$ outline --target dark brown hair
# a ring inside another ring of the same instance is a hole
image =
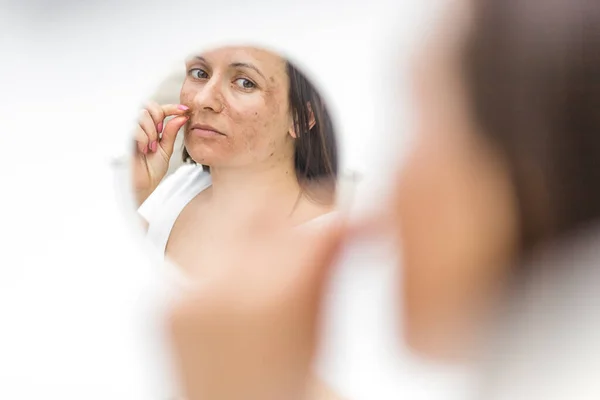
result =
[[[331,201],[338,172],[338,149],[333,124],[324,102],[316,89],[298,69],[288,62],[286,67],[289,80],[289,106],[292,114],[295,131],[297,135],[295,146],[295,170],[298,181],[303,188],[314,200],[318,200],[316,193],[311,190],[317,182],[320,189],[325,188],[329,191],[326,202]],[[194,162],[184,146],[182,156],[184,162]],[[314,126],[310,129],[311,117],[311,111],[314,117]],[[205,170],[209,170],[209,166],[204,166]]]
[[[600,2],[595,0],[472,0],[474,16],[462,59],[465,81],[472,110],[481,132],[503,153],[510,166],[520,210],[522,250],[526,252],[547,239],[554,239],[600,219]]]

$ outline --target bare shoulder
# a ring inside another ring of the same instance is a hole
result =
[[[299,203],[293,217],[294,225],[299,225],[303,224],[327,214],[332,213],[335,209],[335,205],[333,202],[329,203],[319,203],[305,196]]]
[[[335,206],[336,192],[335,183],[320,181],[318,182],[309,182],[304,185],[304,194],[297,207],[295,219],[296,223],[301,224],[329,213],[335,210]]]

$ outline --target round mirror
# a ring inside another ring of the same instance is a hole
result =
[[[262,48],[246,46],[226,46],[192,54],[181,62],[181,67],[165,80],[141,109],[135,129],[135,143],[131,166],[133,191],[138,213],[148,242],[174,265],[174,272],[180,276],[206,274],[214,244],[239,240],[252,233],[257,213],[292,227],[318,226],[330,220],[341,200],[349,200],[356,177],[355,172],[340,173],[337,136],[334,123],[324,98],[303,71],[283,56]]]

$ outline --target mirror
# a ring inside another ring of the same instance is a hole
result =
[[[228,46],[192,54],[181,62],[181,67],[163,82],[140,111],[134,137],[135,143],[132,159],[132,189],[148,242],[175,265],[178,274],[203,274],[210,258],[212,245],[221,241],[243,240],[243,235],[251,234],[257,210],[267,211],[268,217],[294,227],[317,226],[330,220],[341,198],[348,199],[357,177],[355,172],[340,173],[337,132],[325,100],[303,71],[283,56],[262,48],[245,46]]]

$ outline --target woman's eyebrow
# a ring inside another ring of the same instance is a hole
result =
[[[192,59],[196,60],[206,63],[207,63],[206,59],[204,57],[200,56],[196,56]]]
[[[248,68],[254,70],[266,80],[266,78],[263,74],[257,67],[250,63],[242,62],[234,62],[229,65],[229,67],[238,68]],[[200,56],[195,56],[194,59],[205,63],[208,64],[207,60],[204,57]]]
[[[266,78],[265,77],[257,67],[249,63],[237,62],[235,62],[230,64],[230,67],[238,68],[242,67],[243,68],[247,68],[252,69],[258,73],[260,75],[266,80]]]

